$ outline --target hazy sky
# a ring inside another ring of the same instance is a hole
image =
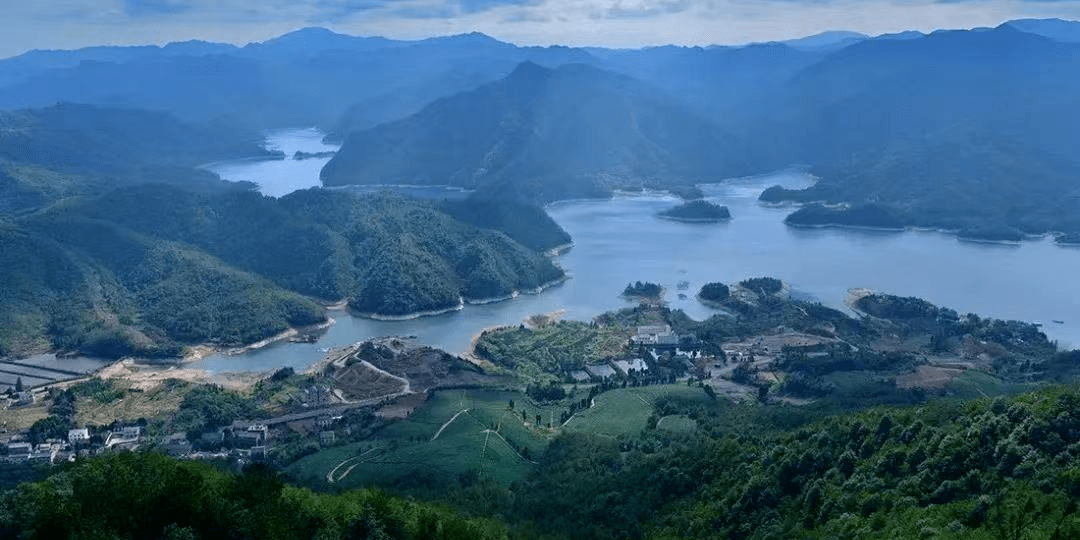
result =
[[[629,46],[657,44],[730,44],[800,37],[831,29],[844,29],[876,34],[911,29],[965,28],[996,25],[1008,19],[1028,17],[1056,17],[1080,20],[1080,0],[534,0],[0,0],[0,58],[37,48],[71,48],[99,44],[152,44],[197,39],[243,44],[262,40],[303,26],[323,26],[348,34],[414,38],[477,31],[520,44],[547,44]]]

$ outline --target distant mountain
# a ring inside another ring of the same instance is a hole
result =
[[[852,45],[801,71],[788,85],[784,97],[762,107],[774,112],[770,125],[781,127],[754,146],[777,144],[799,150],[793,160],[809,164],[821,181],[803,193],[788,195],[790,200],[880,204],[906,224],[976,231],[982,236],[1011,236],[1055,230],[1078,230],[1074,197],[1080,172],[1075,155],[1080,139],[1080,48],[1005,26],[974,31],[943,31],[912,39],[874,39]]]
[[[748,151],[733,137],[696,115],[665,94],[635,79],[581,64],[567,65],[553,70],[525,62],[503,80],[436,101],[409,118],[352,134],[321,174],[326,185],[369,184],[426,184],[462,186],[515,199],[546,201],[585,196],[602,196],[617,188],[653,187],[712,181],[753,170]]]
[[[1050,19],[1024,19],[1009,21],[1004,25],[1026,32],[1043,36],[1057,41],[1075,43],[1080,43],[1080,22],[1054,18]]]
[[[715,122],[742,131],[758,122],[761,116],[760,109],[746,107],[746,102],[756,102],[783,92],[786,84],[799,72],[824,58],[828,52],[823,50],[801,50],[779,43],[766,43],[735,47],[655,47],[638,50],[589,50],[593,56],[600,59],[600,66],[609,70],[627,74],[659,88]]]
[[[801,71],[788,85],[783,99],[765,107],[777,115],[790,114],[785,121],[797,138],[789,143],[801,147],[800,161],[811,163],[830,163],[867,150],[884,148],[894,141],[905,141],[959,126],[1037,144],[1054,153],[1070,156],[1080,142],[1080,129],[1066,120],[1076,115],[1070,107],[1080,93],[1080,48],[1004,26],[982,31],[940,31],[921,38],[902,40],[871,40],[852,45]]]
[[[156,47],[106,47],[68,51],[38,51],[0,61],[0,109],[50,106],[60,101],[167,111],[187,121],[204,122],[215,121],[252,128],[316,125],[343,130],[339,137],[352,129],[364,128],[411,114],[433,99],[505,77],[520,61],[529,60],[554,66],[571,61],[588,61],[588,53],[563,47],[517,47],[480,34],[474,34],[409,41],[347,36],[318,28],[308,28],[242,47],[193,42]],[[344,112],[352,108],[352,119],[340,120]]]
[[[357,53],[389,47],[407,46],[415,42],[393,40],[381,37],[359,37],[336,33],[328,29],[316,27],[307,27],[261,42],[250,43],[237,52],[243,56],[282,60],[292,57],[314,57],[330,51],[345,51]]]
[[[801,38],[782,41],[781,43],[793,48],[811,50],[835,50],[840,49],[852,44],[869,39],[869,36],[861,33],[849,31],[827,31],[817,34]]]
[[[261,148],[258,134],[231,129],[226,126],[199,126],[183,123],[164,113],[95,107],[83,105],[61,104],[49,108],[0,112],[0,213],[33,209],[67,196],[100,194],[123,185],[160,182],[183,186],[188,189],[211,190],[236,189],[237,185],[222,181],[210,173],[195,169],[198,165],[217,160],[251,157],[270,157],[271,153]]]

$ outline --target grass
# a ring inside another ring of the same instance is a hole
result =
[[[76,424],[81,426],[86,424],[107,425],[114,421],[131,422],[141,418],[150,419],[165,416],[177,410],[186,392],[183,388],[178,388],[171,384],[163,383],[143,392],[127,392],[121,397],[108,402],[103,402],[90,396],[80,397],[76,405]],[[118,389],[126,391],[132,386],[130,382],[110,379],[109,383]]]
[[[653,414],[656,401],[663,397],[677,397],[694,400],[700,400],[703,404],[709,401],[703,390],[696,387],[689,387],[684,384],[672,384],[641,387],[632,387],[613,390],[597,395],[594,400],[595,406],[579,412],[565,426],[566,430],[582,431],[616,438],[639,433],[646,428],[649,416]]]
[[[1019,393],[1034,390],[1040,386],[1036,384],[1011,383],[986,372],[977,370],[967,370],[951,381],[947,389],[954,395],[962,399],[974,399]]]
[[[584,397],[586,390],[579,388],[566,400],[555,403],[538,403],[521,392],[498,390],[449,390],[437,392],[406,419],[389,425],[370,440],[329,448],[300,459],[285,470],[296,479],[315,485],[326,485],[326,474],[343,461],[373,448],[379,448],[367,458],[354,460],[338,469],[336,476],[351,468],[347,476],[336,483],[345,489],[367,485],[402,486],[444,485],[448,481],[478,473],[504,486],[525,479],[552,438],[562,431],[582,431],[609,437],[634,435],[644,430],[659,398],[673,396],[711,402],[700,388],[676,384],[611,390],[595,397],[595,407],[578,412],[565,427],[558,427],[559,416],[571,403]],[[671,416],[663,420],[663,429],[686,432],[696,427],[690,418]],[[542,416],[542,426],[534,426],[536,413]],[[557,426],[550,429],[546,426],[553,417]],[[510,399],[515,401],[514,409],[509,408]],[[522,410],[526,411],[526,420],[522,421]]]
[[[660,418],[657,424],[657,429],[678,433],[692,433],[696,431],[697,425],[696,421],[684,415],[671,415]]]
[[[442,481],[465,476],[475,471],[506,486],[523,478],[534,465],[509,445],[513,444],[531,456],[538,456],[547,445],[548,430],[533,428],[536,413],[555,408],[534,403],[521,393],[495,390],[451,390],[437,393],[407,419],[384,428],[373,440],[328,449],[297,461],[286,470],[298,479],[324,483],[328,471],[344,460],[374,446],[383,450],[376,456],[359,462],[340,483],[344,487]],[[528,424],[521,421],[521,406],[527,408]],[[511,399],[515,400],[516,409],[510,410],[508,406]]]
[[[0,427],[6,428],[9,432],[26,429],[33,425],[33,423],[48,416],[47,405],[40,401],[32,406],[4,409],[0,410]]]

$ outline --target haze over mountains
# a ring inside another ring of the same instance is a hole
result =
[[[805,164],[820,180],[807,190],[768,190],[767,202],[826,203],[789,220],[794,225],[930,226],[977,238],[1016,240],[1027,234],[1060,233],[1059,240],[1080,240],[1080,61],[1080,22],[1024,19],[988,29],[868,36],[836,31],[793,41],[732,47],[658,47],[636,50],[514,46],[477,33],[413,41],[346,36],[313,27],[243,47],[193,41],[158,47],[98,47],[73,51],[35,51],[0,62],[0,126],[0,212],[12,255],[34,248],[69,267],[88,299],[70,314],[52,314],[33,297],[54,298],[61,289],[8,265],[5,283],[24,283],[22,297],[6,299],[10,314],[38,313],[8,326],[32,338],[0,343],[3,350],[29,350],[49,340],[92,349],[103,343],[153,352],[202,338],[232,344],[322,316],[310,305],[251,330],[227,335],[157,322],[139,298],[174,278],[165,274],[129,280],[114,256],[137,244],[140,261],[184,260],[183,287],[210,271],[236,277],[283,305],[296,305],[298,294],[329,301],[347,297],[356,310],[387,315],[451,308],[463,298],[502,296],[562,277],[538,252],[570,240],[535,204],[572,198],[609,196],[616,189],[666,188],[694,199],[696,184]],[[455,207],[359,197],[340,209],[312,194],[267,200],[198,168],[209,160],[274,157],[258,146],[260,129],[317,125],[345,144],[321,173],[326,185],[444,184],[475,190],[472,200]],[[88,254],[70,235],[93,230],[112,250]],[[286,245],[304,245],[297,258],[273,256]],[[178,193],[167,197],[147,183],[167,184]],[[93,209],[118,200],[128,201],[107,213]],[[163,211],[178,223],[153,221]],[[127,298],[111,308],[104,299]],[[94,223],[73,231],[71,222]],[[320,212],[341,217],[330,224]],[[157,204],[133,203],[144,196]]]

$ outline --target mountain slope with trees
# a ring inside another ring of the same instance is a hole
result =
[[[274,155],[260,146],[261,135],[224,126],[208,126],[183,123],[164,113],[69,104],[58,104],[49,108],[0,112],[0,213],[29,211],[69,196],[100,194],[120,186],[152,182],[165,183],[201,191],[223,191],[248,187],[224,181],[211,173],[197,169],[199,165],[218,160],[242,158],[268,158]]]
[[[293,327],[324,322],[323,308],[309,298],[330,302],[346,298],[354,309],[369,314],[397,316],[455,308],[463,299],[487,299],[538,288],[565,275],[542,253],[566,234],[539,209],[532,214],[533,248],[526,248],[495,228],[482,229],[463,223],[432,204],[392,195],[357,196],[314,189],[275,199],[248,190],[201,194],[159,184],[125,187],[95,198],[73,198],[2,225],[0,247],[5,260],[15,261],[0,268],[0,280],[9,285],[0,294],[0,354],[23,354],[37,350],[60,349],[111,357],[133,354],[164,356],[177,355],[184,344],[208,342],[231,347],[258,341]]]
[[[322,170],[324,185],[373,184],[417,184],[448,185],[478,189],[487,196],[543,202],[569,198],[603,196],[618,188],[657,187],[713,181],[754,170],[746,148],[731,136],[656,89],[629,77],[575,63],[551,70],[526,62],[501,81],[433,102],[415,116],[352,134],[335,157]]]

